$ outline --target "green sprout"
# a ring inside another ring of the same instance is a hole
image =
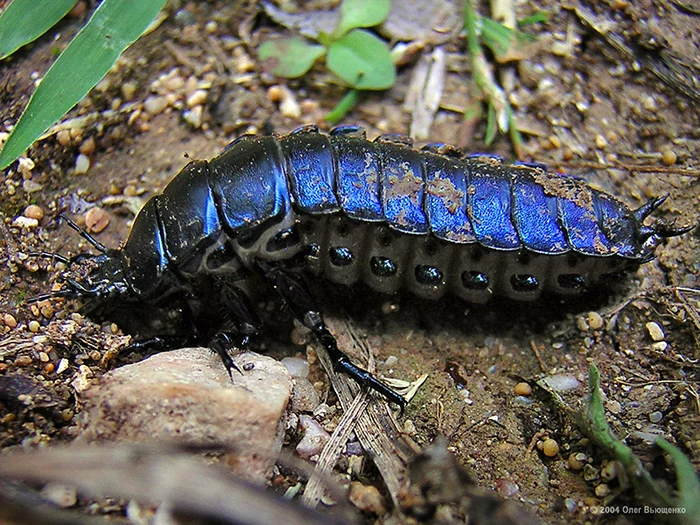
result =
[[[522,157],[523,139],[516,125],[512,108],[503,89],[496,82],[493,70],[486,57],[482,45],[489,49],[498,63],[503,63],[518,58],[520,50],[526,45],[534,41],[534,37],[516,29],[509,28],[489,18],[479,15],[472,4],[471,0],[464,0],[464,27],[467,38],[467,50],[471,59],[474,81],[486,100],[487,106],[487,124],[485,142],[489,146],[494,140],[498,130],[509,134],[518,159]],[[548,17],[542,13],[538,13],[520,22],[520,26],[546,21]],[[474,116],[474,111],[469,111],[470,116]]]
[[[37,139],[86,95],[107,73],[125,49],[141,36],[150,26],[164,6],[167,0],[104,0],[97,8],[90,19],[55,61],[37,87],[24,111],[0,153],[0,169],[6,168],[20,156]],[[0,59],[6,58],[19,48],[34,40],[44,33],[64,16],[77,1],[61,1],[39,2],[35,0],[14,0],[0,16]]]
[[[589,393],[587,406],[583,412],[579,414],[579,424],[584,433],[599,445],[607,453],[616,459],[626,470],[639,499],[655,507],[676,508],[683,512],[669,514],[670,517],[677,518],[675,522],[683,525],[693,523],[700,513],[700,482],[688,458],[676,447],[661,437],[656,439],[655,444],[668,454],[675,465],[679,492],[678,497],[674,500],[663,491],[644,467],[642,462],[625,443],[615,436],[606,421],[600,386],[600,374],[595,364],[591,364],[589,370]]]
[[[388,17],[391,7],[391,0],[376,0],[372,2],[361,0],[343,0],[340,10],[341,16],[337,26],[330,34],[320,33],[317,38],[318,45],[300,37],[293,37],[267,41],[260,46],[258,52],[260,59],[264,61],[272,74],[285,78],[299,78],[307,72],[324,55],[328,69],[353,89],[348,94],[334,110],[325,117],[328,121],[337,122],[356,104],[359,98],[358,90],[384,90],[394,85],[396,78],[396,70],[386,43],[364,28],[376,26]]]

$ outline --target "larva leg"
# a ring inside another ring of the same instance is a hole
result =
[[[258,261],[258,265],[292,311],[295,317],[314,333],[317,339],[326,350],[336,369],[348,375],[362,386],[374,390],[399,406],[403,411],[406,401],[402,396],[378,380],[367,371],[353,364],[347,355],[339,349],[335,337],[330,333],[325,324],[322,316],[306,286],[298,276],[278,263],[266,261]]]

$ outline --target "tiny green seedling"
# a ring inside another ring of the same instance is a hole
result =
[[[640,501],[647,505],[666,510],[669,518],[675,518],[670,522],[685,525],[693,524],[700,513],[700,482],[688,458],[676,447],[661,437],[656,439],[655,444],[668,454],[675,466],[678,486],[678,494],[674,499],[653,479],[640,460],[625,443],[614,435],[606,421],[600,385],[600,373],[595,364],[591,364],[589,370],[589,391],[588,402],[585,408],[579,415],[579,425],[583,432],[624,467]]]
[[[293,37],[267,41],[260,46],[258,52],[260,58],[272,74],[285,78],[298,78],[307,73],[317,61],[325,56],[327,68],[354,90],[380,90],[387,89],[394,85],[396,78],[396,70],[386,43],[370,32],[362,28],[373,27],[385,20],[391,9],[391,0],[376,0],[369,2],[362,0],[343,0],[340,10],[341,14],[339,22],[331,33],[322,33],[317,37],[318,45],[300,37]],[[356,93],[344,99],[341,105],[352,107],[358,98]]]
[[[520,158],[523,141],[515,122],[513,111],[505,93],[495,80],[493,72],[483,50],[482,44],[490,50],[498,64],[518,59],[523,47],[536,39],[534,37],[516,29],[509,28],[489,18],[482,16],[477,13],[470,0],[464,0],[464,27],[467,39],[467,50],[471,59],[474,81],[486,100],[487,106],[487,127],[484,141],[488,145],[494,141],[497,131],[509,134],[518,159]],[[541,12],[520,22],[519,26],[546,21],[548,17]],[[475,107],[471,111],[465,114],[465,118],[472,118],[478,111]]]

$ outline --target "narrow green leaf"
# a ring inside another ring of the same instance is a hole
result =
[[[387,89],[395,83],[396,77],[396,70],[385,43],[374,35],[364,30],[354,29],[339,40],[333,43],[328,50],[327,65],[330,70],[353,87],[362,90],[376,90]]]
[[[33,41],[42,35],[66,15],[78,0],[52,0],[47,2],[34,0],[14,0],[0,15],[0,60],[9,56],[21,47]]]
[[[366,0],[343,0],[341,7],[341,17],[333,33],[335,39],[340,38],[350,30],[355,28],[372,27],[381,23],[387,18],[391,10],[391,0],[374,0],[370,2]]]
[[[324,120],[333,125],[338,124],[347,114],[351,109],[357,105],[361,97],[361,92],[352,88],[331,111],[324,116]]]
[[[495,108],[493,104],[489,103],[487,111],[487,123],[484,142],[487,145],[491,145],[495,139],[497,131],[496,112]]]
[[[491,49],[497,59],[503,58],[530,43],[536,41],[535,37],[517,30],[510,29],[499,23],[487,17],[481,17],[481,38],[484,44]]]
[[[20,119],[8,139],[0,155],[0,169],[5,168],[20,155],[45,131],[86,95],[105,75],[114,64],[121,53],[147,29],[163,7],[166,0],[104,0],[88,22],[54,63],[39,84]]]
[[[524,18],[518,22],[518,26],[522,27],[533,24],[547,22],[550,16],[548,12],[538,12],[534,14]]]
[[[300,37],[282,39],[266,41],[259,47],[258,52],[259,57],[263,63],[263,67],[275,76],[287,78],[296,78],[301,76],[309,70],[317,59],[325,54],[325,48],[320,45],[312,44]]]
[[[700,516],[700,482],[691,462],[688,458],[682,451],[662,437],[656,439],[655,444],[664,450],[671,458],[675,466],[678,483],[679,496],[675,504],[677,508],[684,510],[683,514],[679,514],[682,523],[693,523],[693,520]],[[683,521],[686,514],[690,521]]]

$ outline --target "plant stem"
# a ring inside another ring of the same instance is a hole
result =
[[[361,99],[361,95],[359,91],[355,89],[350,89],[335,107],[328,113],[324,116],[324,120],[334,125],[341,121],[346,116],[348,112],[356,106]]]

